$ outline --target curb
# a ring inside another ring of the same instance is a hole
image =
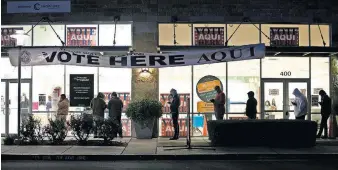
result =
[[[52,161],[120,161],[125,160],[123,161],[144,160],[303,160],[312,160],[310,159],[317,160],[338,160],[338,153],[330,154],[321,154],[207,154],[185,155],[23,155],[1,154],[1,161],[12,160],[29,160]]]

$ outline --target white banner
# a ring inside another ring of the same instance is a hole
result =
[[[62,1],[7,1],[7,13],[70,13],[71,11],[71,4],[70,0],[64,0]]]
[[[66,65],[87,66],[100,67],[123,68],[151,68],[170,67],[192,65],[198,65],[232,61],[235,61],[264,58],[265,54],[265,44],[255,44],[253,45],[249,45],[213,50],[191,50],[166,54],[154,53],[137,53],[121,55],[102,55],[102,53],[94,51],[88,51],[88,49],[84,48],[69,49],[65,50],[58,48],[22,48],[20,53],[22,66],[54,65]],[[17,66],[18,64],[19,48],[9,50],[10,61],[13,66]]]

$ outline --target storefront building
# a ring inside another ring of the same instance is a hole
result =
[[[206,125],[206,120],[214,119],[212,106],[207,100],[209,96],[203,94],[204,85],[215,81],[219,83],[227,97],[225,119],[245,119],[245,105],[247,98],[247,92],[254,91],[258,104],[258,119],[281,119],[286,118],[286,112],[290,113],[290,119],[294,119],[293,108],[289,106],[293,97],[292,92],[295,88],[299,88],[307,97],[309,102],[308,119],[319,121],[320,117],[319,97],[318,92],[322,89],[329,93],[332,92],[333,85],[330,77],[332,66],[329,56],[338,51],[331,47],[331,27],[327,24],[316,25],[302,24],[295,25],[275,24],[226,24],[158,23],[158,51],[163,53],[193,49],[224,48],[225,44],[232,46],[263,43],[267,46],[266,58],[206,65],[158,68],[158,98],[163,104],[165,113],[159,121],[159,136],[172,136],[173,132],[169,112],[169,107],[166,101],[171,88],[176,88],[181,98],[180,118],[181,135],[186,136],[186,125],[187,98],[191,98],[190,109],[193,113],[193,136],[207,136]],[[79,74],[94,74],[94,97],[99,92],[104,92],[107,102],[112,91],[117,91],[126,108],[132,97],[132,68],[110,68],[75,66],[54,65],[52,66],[22,67],[22,112],[28,112],[41,119],[43,124],[48,124],[48,118],[57,111],[55,103],[61,93],[70,94],[70,75]],[[116,51],[127,52],[133,45],[133,23],[120,23],[115,26],[112,22],[107,24],[67,25],[52,25],[67,46],[91,47],[107,47]],[[1,60],[1,103],[2,107],[1,122],[2,129],[1,134],[10,133],[17,133],[17,83],[17,68],[12,66],[6,53],[2,53]],[[61,46],[62,44],[49,25],[37,25],[30,33],[30,38],[26,41],[25,46],[35,47],[48,46]],[[33,25],[17,25],[13,26],[2,26],[2,50],[15,46],[15,41],[8,36],[17,29],[30,30]],[[124,136],[131,136],[132,132],[131,121],[123,115]],[[84,111],[85,107],[70,107],[70,114],[77,114]]]

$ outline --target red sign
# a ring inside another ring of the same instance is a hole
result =
[[[127,107],[130,102],[130,93],[128,92],[120,92],[116,94],[119,96],[118,97],[122,100],[124,105],[123,106],[123,112],[125,111]],[[103,92],[103,93],[105,96],[104,101],[105,99],[106,104],[108,104],[108,103],[111,98],[111,96],[112,92]]]
[[[121,119],[123,134],[123,136],[131,136],[131,120],[129,119]]]
[[[67,30],[67,46],[96,46],[97,44],[97,28],[95,27],[68,27]]]
[[[16,45],[16,39],[11,38],[10,35],[14,34],[16,31],[17,30],[23,30],[23,27],[18,27],[20,28],[1,28],[1,46],[4,47],[12,47]]]
[[[174,129],[173,125],[172,120],[171,118],[162,118],[161,121],[161,136],[168,137],[170,137],[174,135]],[[186,120],[188,119],[178,119],[179,126],[180,132],[180,137],[184,137],[187,136],[187,131]]]
[[[181,93],[183,94],[178,94],[180,98],[180,103],[179,112],[182,113],[186,113],[187,111],[187,98],[191,96],[190,95],[189,93]],[[169,94],[167,93],[162,93],[164,94],[160,94],[160,102],[161,102],[163,106],[162,111],[163,109],[163,113],[170,113],[170,104],[168,104],[169,98]]]
[[[224,27],[195,27],[194,30],[194,35],[195,45],[197,46],[206,45],[210,46],[211,45],[217,45],[224,46]]]
[[[271,27],[270,30],[270,45],[273,46],[299,46],[299,28],[275,28]]]

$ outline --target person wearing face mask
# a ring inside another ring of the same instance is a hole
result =
[[[300,92],[298,88],[295,88],[293,92],[293,95],[295,95],[295,100],[291,102],[294,106],[294,110],[295,118],[299,120],[305,120],[305,117],[307,113],[307,109],[308,105],[306,97]]]
[[[210,102],[212,102],[214,104],[214,108],[216,119],[217,120],[223,120],[223,119],[225,112],[225,95],[221,89],[220,86],[215,86],[215,88],[214,88],[217,93],[216,97],[214,98],[216,99],[211,99]]]
[[[177,140],[179,137],[179,125],[178,123],[179,113],[180,99],[178,95],[176,90],[175,89],[171,89],[170,94],[171,101],[168,102],[169,105],[170,103],[170,110],[172,115],[172,119],[174,128],[174,136],[169,140]]]

